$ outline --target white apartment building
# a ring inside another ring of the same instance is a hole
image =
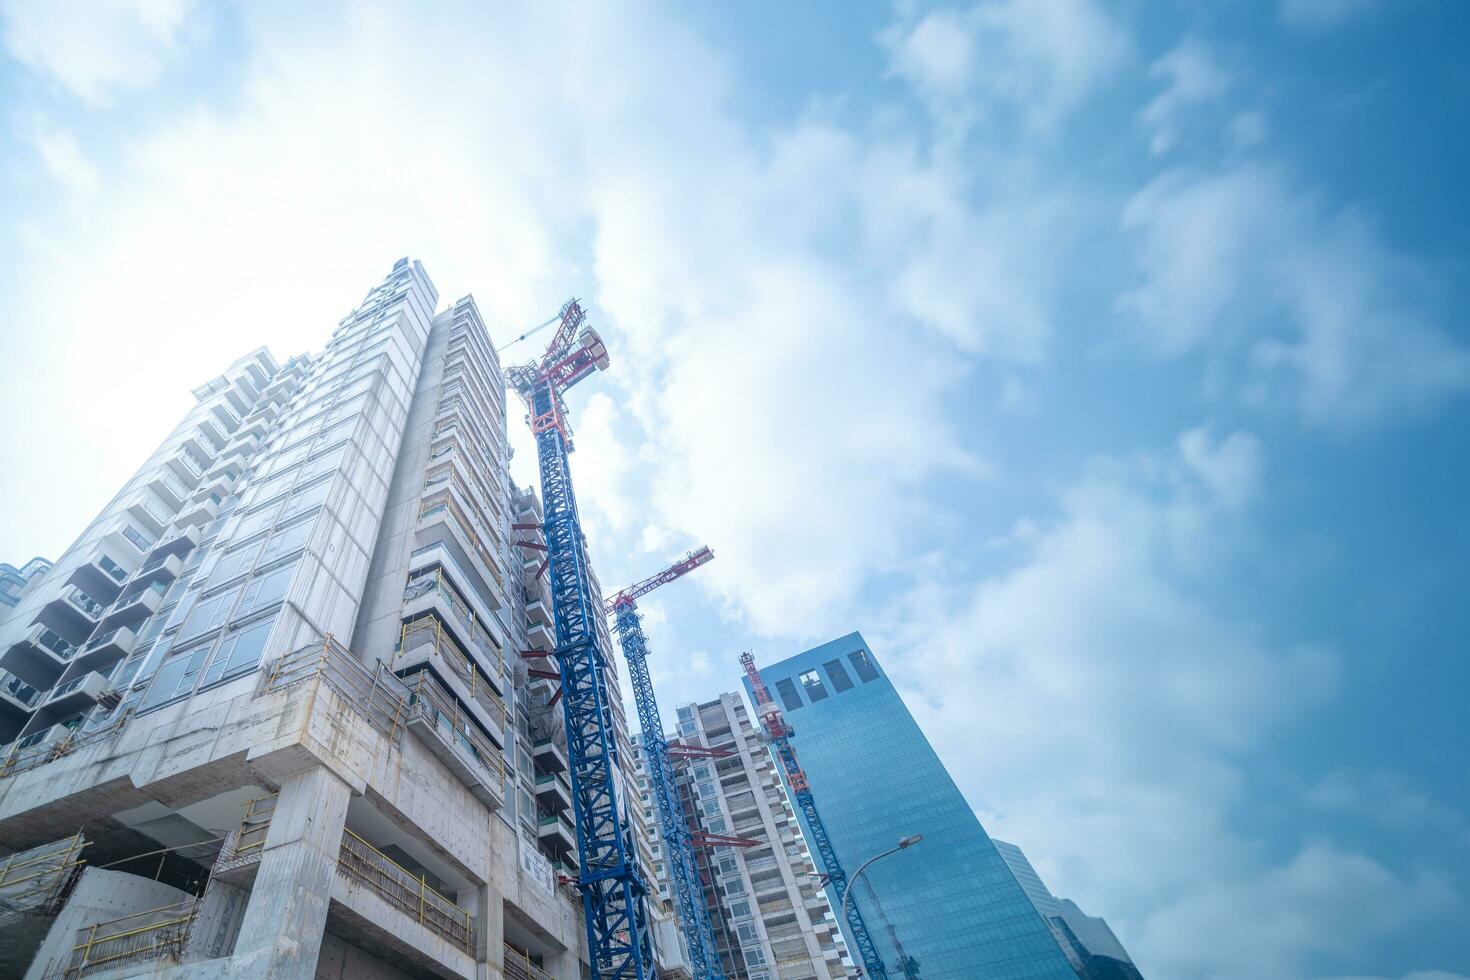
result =
[[[697,849],[697,861],[724,969],[729,980],[809,980],[857,976],[823,889],[820,876],[768,750],[738,694],[728,692],[713,702],[681,705],[677,710],[679,742],[730,752],[725,758],[689,760],[676,768],[684,811],[705,832],[755,840],[754,846]]]
[[[564,740],[548,651],[554,647],[539,544],[539,502],[509,479],[505,387],[494,347],[471,297],[437,310],[438,294],[420,264],[403,259],[337,327],[323,353],[281,363],[258,349],[194,392],[198,403],[48,572],[0,612],[0,823],[0,929],[0,975],[31,977],[442,977],[577,980],[588,973]],[[676,928],[653,904],[660,977],[689,977]],[[622,755],[627,801],[635,801],[631,746]]]

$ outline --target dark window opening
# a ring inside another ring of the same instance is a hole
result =
[[[786,710],[794,710],[803,706],[801,699],[790,679],[782,679],[777,682],[776,686]]]
[[[877,679],[878,672],[864,650],[859,650],[849,654],[849,659],[862,682],[866,683]]]
[[[815,702],[825,699],[828,695],[816,671],[812,670],[801,673],[799,677],[810,701]]]
[[[824,662],[824,667],[834,687],[836,693],[841,693],[852,688],[853,684],[849,676],[839,660]]]

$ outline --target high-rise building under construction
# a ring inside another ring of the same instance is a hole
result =
[[[809,849],[771,759],[738,693],[727,693],[712,701],[680,705],[677,710],[677,744],[703,750],[709,755],[684,759],[676,769],[676,782],[686,817],[698,833],[711,839],[733,838],[740,844],[699,847],[696,857],[705,905],[709,912],[724,974],[730,980],[826,980],[857,975],[820,880],[820,871]]]
[[[323,353],[280,362],[260,349],[195,390],[196,405],[45,575],[8,590],[0,634],[0,844],[0,975],[81,977],[171,970],[170,977],[499,977],[578,980],[587,967],[567,743],[546,654],[554,642],[537,496],[511,483],[502,367],[471,297],[437,310],[438,294],[419,264],[402,260],[337,327]],[[621,800],[637,800],[631,750],[615,670],[605,670]],[[678,928],[655,902],[651,930],[659,977],[689,977]],[[654,861],[640,807],[628,807],[633,850],[645,867]]]
[[[759,670],[761,681],[781,707],[795,752],[838,860],[848,876],[905,838],[922,834],[921,842],[877,861],[851,883],[852,896],[890,979],[957,980],[991,977],[1076,980],[1076,974],[1051,931],[1012,874],[860,634],[853,633]],[[844,896],[833,894],[831,903],[840,910]],[[799,812],[804,832],[812,833]]]

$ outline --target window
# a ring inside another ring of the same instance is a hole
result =
[[[234,615],[236,621],[255,611],[269,606],[283,599],[288,589],[297,564],[293,562],[267,572],[259,573],[244,589]]]
[[[281,519],[285,520],[319,506],[325,501],[334,481],[328,477],[321,482],[310,487],[294,491],[281,514]]]
[[[805,690],[809,699],[814,703],[827,698],[828,694],[815,670],[806,671],[799,675],[799,679]]]
[[[864,650],[858,650],[849,655],[849,659],[860,679],[865,683],[877,679],[878,672]]]
[[[273,618],[228,634],[220,644],[203,678],[201,686],[205,686],[243,674],[256,668],[274,620]]]
[[[836,693],[841,693],[853,687],[853,683],[843,667],[840,661],[834,660],[824,663],[824,667],[832,683]]]
[[[178,639],[185,640],[203,633],[222,625],[237,594],[236,590],[226,590],[220,594],[194,602],[182,624],[178,634]]]
[[[268,563],[284,556],[292,554],[302,549],[309,538],[314,527],[314,521],[308,519],[288,527],[277,530],[268,539],[260,560],[262,564]]]
[[[213,568],[207,575],[205,588],[214,588],[236,579],[250,570],[259,551],[261,541],[257,539],[234,551],[218,556]]]
[[[192,691],[194,683],[210,649],[210,645],[206,643],[174,655],[160,667],[147,694],[139,705],[140,711],[160,705]]]
[[[732,918],[743,918],[751,915],[750,906],[748,901],[733,902],[729,906],[730,914]]]
[[[786,710],[794,710],[803,707],[803,703],[790,679],[780,679],[776,685],[777,689]]]

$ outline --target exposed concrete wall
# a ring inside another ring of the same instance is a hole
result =
[[[320,955],[314,980],[413,980],[414,975],[405,972],[330,933],[323,935]]]
[[[230,955],[234,948],[251,893],[217,880],[211,880],[205,891],[185,955],[185,961],[214,959]]]
[[[186,901],[193,897],[188,893],[165,884],[127,873],[88,867],[83,872],[69,900],[53,924],[25,975],[26,980],[40,980],[54,969],[62,969],[69,960],[79,930],[97,923]]]

